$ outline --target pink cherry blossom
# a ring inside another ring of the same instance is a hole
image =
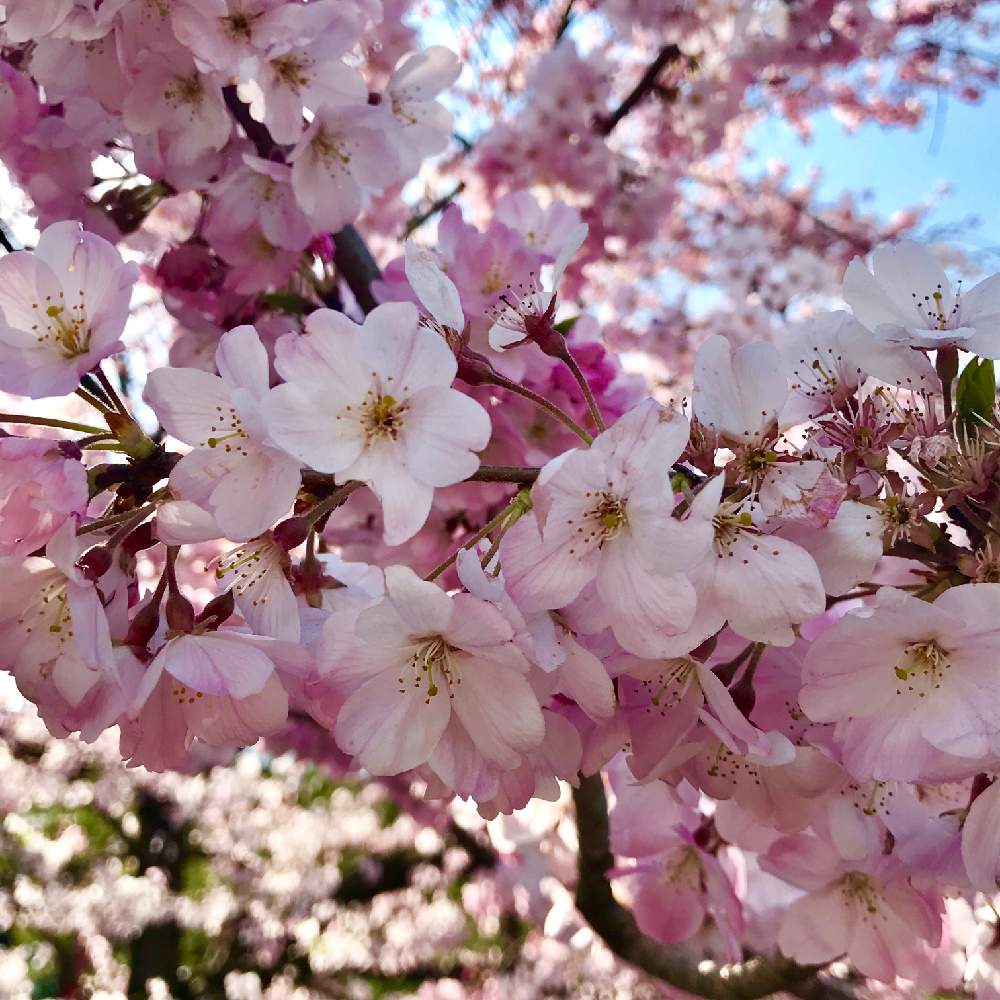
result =
[[[143,60],[137,76],[124,100],[123,117],[128,127],[138,135],[161,134],[170,160],[180,166],[189,165],[208,152],[221,149],[229,139],[232,129],[232,121],[223,101],[221,83],[211,75],[200,72],[193,58],[184,50],[150,54]]]
[[[292,167],[291,183],[300,207],[310,217],[315,227],[336,231],[356,218],[371,198],[396,181],[401,173],[398,155],[385,128],[384,109],[371,107],[366,102],[346,103],[340,106],[327,108],[317,113],[289,156]]]
[[[458,370],[453,354],[438,335],[418,324],[418,312],[411,304],[384,304],[370,313],[361,327],[339,314],[324,310],[312,313],[306,323],[306,336],[285,338],[279,342],[276,366],[287,382],[271,391],[265,410],[269,438],[317,471],[336,474],[339,483],[357,479],[370,485],[382,503],[386,542],[398,545],[411,537],[426,521],[436,488],[465,480],[480,464],[475,453],[486,445],[490,435],[489,417],[479,404],[450,387]],[[316,414],[326,414],[326,420],[316,421]]]
[[[1000,640],[996,625],[1000,598],[1000,584],[968,584],[947,590],[932,604],[891,588],[880,590],[874,614],[848,614],[813,642],[803,666],[802,709],[817,722],[837,722],[847,768],[857,776],[909,780],[931,775],[951,757],[961,758],[968,774],[978,771],[978,761],[1000,751],[1000,726],[992,706],[998,690],[991,666],[994,647]]]
[[[443,46],[435,45],[407,56],[396,67],[386,86],[386,96],[393,115],[399,127],[392,135],[404,171],[408,174],[415,172],[424,158],[442,151],[447,145],[452,128],[451,115],[435,98],[454,83],[461,71],[462,65],[455,54]]]
[[[766,869],[803,888],[806,894],[790,906],[784,916],[777,939],[780,949],[801,963],[823,963],[845,953],[862,974],[888,983],[910,971],[919,942],[938,943],[941,933],[940,900],[920,893],[908,883],[895,858],[873,856],[858,862],[841,859],[831,845],[817,837],[805,834],[783,838],[770,848],[762,863]]]
[[[954,290],[941,265],[929,250],[909,240],[882,246],[872,254],[872,272],[857,258],[851,262],[844,279],[844,296],[859,321],[882,340],[927,349],[955,346],[987,357],[1000,357],[1000,279],[989,277],[964,293],[960,288]]]
[[[79,460],[72,456],[72,447],[61,446],[60,442],[41,439],[8,437],[0,440],[0,556],[21,558],[44,546],[67,519],[78,518],[85,512],[88,501],[87,472]]]
[[[527,608],[558,608],[574,600],[588,583],[594,582],[618,641],[627,649],[640,655],[656,656],[664,641],[688,628],[694,609],[694,590],[683,571],[706,556],[711,540],[705,524],[685,526],[670,516],[676,502],[670,485],[670,468],[687,442],[687,420],[648,401],[629,413],[596,439],[589,450],[575,450],[556,458],[543,469],[533,493],[541,532],[541,546],[526,529],[508,534],[501,549],[515,601]]]
[[[269,528],[290,508],[299,486],[299,462],[268,444],[266,428],[260,409],[269,389],[269,360],[256,332],[252,327],[239,327],[224,335],[215,356],[220,376],[193,369],[162,368],[151,374],[144,395],[169,433],[193,447],[171,472],[171,483],[177,495],[209,509],[220,527],[233,539],[249,539]]]
[[[340,711],[336,726],[337,742],[372,774],[396,774],[423,764],[437,751],[452,718],[479,756],[506,769],[517,767],[525,754],[541,745],[545,729],[539,706],[525,677],[529,664],[514,644],[512,627],[494,607],[469,595],[450,596],[404,567],[389,567],[386,572],[386,599],[358,614],[353,635],[341,635],[328,653],[333,659],[325,667],[339,683],[356,687]]]
[[[34,251],[20,251],[0,258],[0,388],[37,398],[72,393],[84,373],[123,347],[120,338],[128,315],[130,294],[139,271],[131,264],[125,264],[117,250],[101,237],[85,232],[78,223],[66,222],[52,225],[43,232]]]

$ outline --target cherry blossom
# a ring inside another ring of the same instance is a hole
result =
[[[883,340],[925,349],[957,347],[988,357],[1000,357],[1000,340],[997,336],[997,318],[1000,313],[1000,283],[991,276],[964,292],[959,285],[954,290],[941,265],[928,249],[905,239],[897,244],[879,247],[872,256],[872,272],[858,258],[851,262],[844,279],[844,296],[858,320]]]
[[[814,721],[839,723],[847,768],[860,777],[912,779],[957,765],[946,758],[962,758],[971,774],[980,760],[998,753],[1000,737],[991,707],[996,691],[994,673],[988,666],[996,636],[995,623],[1000,591],[995,584],[967,584],[947,591],[931,604],[890,588],[881,591],[871,616],[848,615],[824,633],[811,646],[803,668],[805,684],[800,695],[801,706]]]
[[[407,567],[389,567],[386,572],[386,599],[358,615],[353,635],[342,635],[328,653],[334,661],[326,667],[340,683],[357,686],[340,711],[336,725],[338,742],[373,774],[394,774],[419,766],[440,752],[450,720],[454,719],[475,753],[507,770],[519,765],[523,754],[540,746],[545,731],[539,707],[526,678],[528,662],[512,641],[513,631],[497,609],[469,595],[448,596],[435,585],[420,580]]]
[[[269,367],[267,357],[256,331],[251,327],[238,327],[221,338],[216,355],[220,376],[192,369],[163,368],[152,374],[146,386],[146,399],[170,433],[195,448],[178,463],[171,475],[172,486],[179,496],[208,508],[224,531],[237,539],[251,538],[269,527],[290,508],[298,487],[298,462],[268,444],[260,409],[269,389]]]
[[[138,274],[134,265],[124,263],[114,245],[82,229],[78,223],[66,222],[50,226],[41,236],[34,251],[9,254],[0,261],[0,387],[37,398],[73,392],[83,374],[110,355],[122,349],[121,335],[127,318],[131,291]]]
[[[276,366],[286,382],[272,391],[265,407],[269,438],[317,471],[335,474],[339,482],[359,480],[370,485],[382,503],[386,542],[400,545],[425,523],[437,487],[447,486],[470,476],[480,464],[475,452],[485,447],[490,435],[489,417],[479,404],[450,387],[458,369],[453,355],[439,336],[418,325],[418,311],[409,304],[385,304],[370,312],[362,327],[331,311],[317,311],[308,318],[305,335],[280,341]],[[326,422],[316,422],[316,413],[328,414]]]
[[[86,469],[72,453],[72,448],[51,440],[9,437],[0,440],[0,555],[7,557],[24,557],[45,546],[67,519],[82,517],[88,502]]]

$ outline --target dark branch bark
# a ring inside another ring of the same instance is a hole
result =
[[[381,277],[381,273],[364,240],[353,225],[349,225],[333,235],[335,249],[334,262],[341,276],[351,290],[358,304],[366,314],[372,311],[378,304],[371,290],[371,284]]]
[[[614,898],[606,872],[615,865],[609,844],[609,824],[606,798],[600,774],[582,778],[574,794],[579,844],[576,901],[579,910],[594,930],[618,957],[647,973],[676,987],[710,1000],[752,1000],[785,990],[795,991],[814,1000],[844,999],[845,994],[817,978],[817,970],[781,957],[757,958],[726,968],[725,973],[699,971],[699,963],[679,949],[666,946],[646,936],[639,928],[632,914]]]
[[[682,54],[678,46],[670,44],[662,48],[636,85],[615,111],[601,120],[598,131],[605,136],[609,135],[619,123],[623,119],[656,87],[658,76],[667,65],[679,59]]]
[[[512,483],[529,486],[536,481],[540,472],[539,468],[523,467],[491,466],[481,466],[479,470],[467,479],[471,482],[497,482]]]

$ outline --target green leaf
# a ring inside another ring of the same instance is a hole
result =
[[[555,324],[555,329],[566,337],[580,318],[580,316],[573,316],[575,317],[570,317]]]
[[[293,292],[272,292],[262,296],[263,303],[271,309],[293,315],[303,315],[313,310],[315,306],[307,299]]]
[[[975,358],[966,365],[959,378],[956,394],[956,408],[958,420],[967,434],[975,434],[984,421],[989,419],[992,414],[996,392],[996,380],[993,360]]]

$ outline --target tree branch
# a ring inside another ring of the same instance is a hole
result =
[[[333,235],[334,245],[334,263],[361,308],[366,314],[372,311],[378,304],[371,290],[371,283],[381,278],[381,272],[362,237],[353,225],[348,225]]]
[[[606,873],[614,866],[614,859],[610,849],[607,803],[601,776],[581,777],[580,786],[573,792],[579,840],[577,907],[593,929],[619,958],[676,987],[710,1000],[754,1000],[782,990],[793,990],[814,1000],[843,999],[845,994],[817,978],[817,968],[803,966],[783,957],[757,958],[716,971],[700,971],[700,963],[679,949],[666,946],[645,935],[639,928],[632,914],[614,898]]]
[[[683,53],[676,44],[668,44],[661,49],[631,92],[626,97],[615,111],[600,121],[598,131],[605,136],[609,135],[619,123],[655,88],[658,76],[667,65],[679,59]]]

